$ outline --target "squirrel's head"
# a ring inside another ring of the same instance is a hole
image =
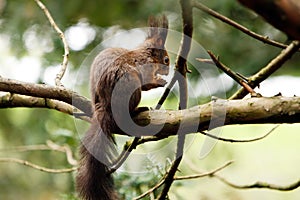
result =
[[[169,66],[170,62],[168,54],[165,48],[165,44],[167,36],[168,30],[168,22],[167,17],[165,15],[156,18],[151,15],[148,20],[148,25],[149,27],[147,36],[143,45],[142,45],[144,49],[148,52],[149,58],[146,65],[143,66],[142,73],[144,85],[143,84],[142,90],[148,90],[153,88],[160,87],[164,86],[167,82],[160,75],[168,75],[169,71]]]

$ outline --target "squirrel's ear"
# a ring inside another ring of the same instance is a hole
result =
[[[165,40],[167,35],[168,29],[168,21],[166,16],[165,15],[156,18],[152,16],[149,17],[148,22],[149,28],[148,35],[147,39],[152,38],[156,38],[158,37],[162,39],[163,41],[162,40],[163,44]]]
[[[165,42],[166,41],[162,38],[161,37],[157,38],[155,46],[159,47],[163,47]]]
[[[163,28],[168,29],[168,20],[166,16],[167,15],[162,15],[161,20],[161,21],[160,25],[161,23],[160,27]]]

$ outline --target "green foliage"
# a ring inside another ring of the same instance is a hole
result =
[[[116,188],[121,188],[118,191],[121,199],[126,199],[130,200],[146,191],[150,188],[155,186],[159,181],[161,177],[160,174],[155,173],[153,170],[149,169],[149,173],[145,174],[130,174],[125,172],[121,173],[116,176],[115,181]],[[154,192],[155,196],[158,194],[159,190]]]
[[[32,145],[45,144],[47,140],[51,140],[58,144],[67,144],[71,146],[73,151],[77,150],[78,139],[72,118],[58,112],[44,109],[30,109],[21,108],[9,110],[0,110],[0,136],[1,140],[0,145],[0,149],[12,149],[7,151],[0,150],[0,157],[11,157],[26,160],[44,167],[57,169],[70,167],[66,160],[65,154],[52,151],[26,151],[24,152],[14,151],[14,147]],[[0,180],[1,199],[54,199],[56,194],[50,191],[57,191],[66,192],[74,189],[72,174],[65,174],[55,175],[42,172],[20,165],[12,163],[0,164]],[[18,187],[18,193],[14,192]]]

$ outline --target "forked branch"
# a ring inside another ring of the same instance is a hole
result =
[[[280,54],[278,55],[272,60],[264,67],[258,72],[252,76],[248,79],[248,84],[253,88],[257,87],[260,83],[266,79],[281,67],[282,67],[285,62],[291,58],[293,54],[295,54],[298,50],[300,46],[300,41],[295,40],[290,43],[286,49],[282,50]],[[246,88],[242,88],[235,93],[235,94],[230,97],[230,99],[240,99],[247,95],[249,93],[244,89]]]

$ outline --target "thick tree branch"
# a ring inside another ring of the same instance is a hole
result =
[[[188,133],[192,133],[200,131],[207,130],[211,122],[213,113],[226,113],[226,117],[221,125],[246,124],[279,123],[300,123],[300,97],[262,97],[258,98],[254,98],[239,100],[216,100],[221,102],[217,104],[211,102],[203,105],[199,105],[185,110],[175,111],[163,111],[157,110],[142,112],[134,119],[138,124],[143,126],[148,125],[154,127],[163,126],[159,133],[156,133],[156,137],[162,138],[177,134],[179,131],[183,134]],[[223,115],[219,117],[223,120]],[[218,120],[215,117],[214,120]]]
[[[26,95],[28,96],[44,98],[58,100],[66,103],[72,105],[82,111],[88,116],[92,116],[92,111],[90,101],[86,98],[82,96],[81,96],[75,92],[65,89],[61,87],[55,87],[47,85],[42,84],[28,83],[15,80],[6,78],[0,77],[0,91],[8,92],[16,94]]]
[[[70,105],[61,101],[44,98],[34,97],[16,94],[7,92],[6,94],[0,96],[0,108],[4,108],[23,107],[28,107],[45,108],[54,109],[67,114],[72,115],[74,107]]]
[[[0,95],[0,108],[13,108],[17,107],[38,108],[44,108],[53,109],[66,114],[72,115],[77,118],[81,119],[85,121],[90,122],[90,118],[87,116],[78,116],[74,114],[79,109],[77,109],[71,105],[61,101],[49,99],[47,98],[34,97],[23,95],[16,94],[7,92],[2,95]]]
[[[146,111],[139,114],[134,119],[136,123],[142,126],[149,125],[154,126],[163,126],[159,133],[156,133],[156,137],[150,139],[149,141],[156,141],[162,138],[177,134],[178,129],[184,133],[188,133],[206,130],[207,129],[212,118],[212,107],[215,113],[221,112],[224,109],[226,109],[226,117],[223,125],[238,124],[276,123],[300,123],[300,97],[262,97],[260,98],[253,98],[241,100],[223,100],[215,106],[212,102],[187,109],[178,111],[174,110],[167,110],[163,111],[159,110]],[[35,96],[43,96],[49,98],[58,98],[62,101],[70,102],[70,96],[73,92],[66,90],[62,90],[54,87],[38,84],[29,84],[7,79],[0,78],[0,90],[8,91]],[[88,99],[81,97],[79,102],[87,105],[79,105],[82,107],[89,107],[90,103]],[[27,106],[20,103],[12,104],[9,107],[22,107]],[[7,102],[0,100],[0,107],[8,107]],[[23,98],[22,96],[14,94],[18,98]],[[121,131],[120,130],[117,134],[126,134]],[[143,139],[138,142],[143,144]],[[50,94],[54,91],[54,95]]]

